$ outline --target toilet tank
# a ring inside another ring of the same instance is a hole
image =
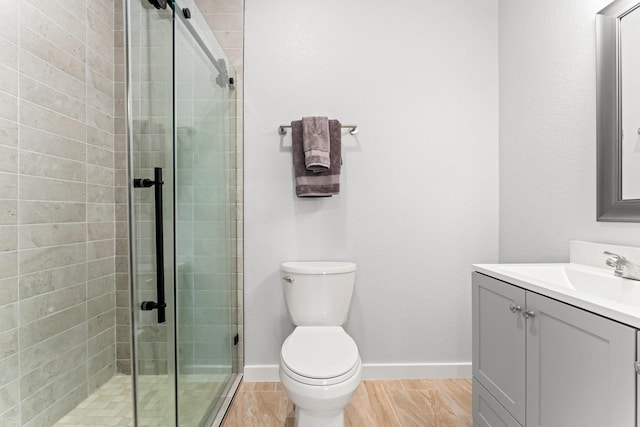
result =
[[[347,320],[355,282],[356,264],[352,262],[306,261],[294,261],[281,263],[281,282],[288,312],[293,323],[297,326],[342,326]]]

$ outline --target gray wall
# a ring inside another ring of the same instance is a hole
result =
[[[637,246],[640,241],[640,224],[596,223],[596,91],[595,58],[595,14],[608,4],[610,0],[570,0],[564,1],[543,0],[535,2],[500,1],[500,244],[500,262],[568,261],[569,240],[581,240]]]
[[[114,4],[108,0],[92,2],[25,0],[5,3],[0,18],[0,371],[0,417],[4,425],[42,426],[51,424],[115,373],[114,156]]]
[[[410,0],[392,6],[387,2],[358,0],[347,2],[331,0],[319,6],[311,1],[285,0],[247,0],[245,22],[245,297],[246,366],[278,365],[281,343],[293,328],[287,317],[279,280],[279,263],[286,260],[319,259],[354,260],[358,265],[358,277],[348,330],[358,343],[364,363],[383,364],[461,362],[470,361],[470,263],[497,261],[498,211],[497,1],[462,0],[441,2]],[[358,125],[361,133],[355,138],[344,132],[341,195],[326,199],[297,199],[293,186],[289,135],[281,139],[277,132],[278,126],[309,115],[325,115]]]
[[[277,280],[277,263],[288,258],[354,258],[361,265],[350,328],[363,348],[364,361],[432,360],[436,352],[441,360],[465,360],[467,351],[464,326],[424,332],[432,344],[445,336],[456,337],[455,343],[435,346],[440,350],[426,350],[427,341],[416,343],[405,335],[400,325],[425,325],[448,316],[431,307],[430,296],[461,318],[455,307],[466,307],[465,282],[470,262],[496,261],[498,252],[501,262],[567,261],[570,239],[634,245],[640,240],[640,224],[600,223],[596,222],[595,15],[609,0],[544,2],[509,1],[472,3],[454,2],[443,5],[407,3],[391,12],[374,4],[343,6],[329,19],[314,8],[314,18],[303,25],[279,25],[283,20],[298,22],[308,3],[247,1],[247,164],[246,182],[247,254],[246,284],[248,365],[277,363],[278,345],[290,329]],[[300,201],[293,197],[287,137],[280,142],[272,129],[302,115],[325,114],[359,124],[363,133],[356,139],[346,136],[343,194],[334,200]],[[483,124],[494,123],[488,116],[498,104],[491,100],[491,91],[499,96],[499,149],[491,130],[468,120],[481,117]],[[443,29],[423,15],[454,16]],[[499,23],[499,32],[467,39],[470,31],[491,31]],[[472,114],[474,100],[484,105],[486,117]],[[392,190],[376,179],[387,174],[394,185]],[[443,164],[450,168],[436,177],[431,173]],[[350,19],[366,9],[366,20]],[[465,16],[482,16],[467,24]],[[418,190],[407,176],[423,184]],[[499,72],[490,66],[499,57]],[[472,90],[463,85],[470,81],[477,82]],[[466,55],[473,65],[458,62]],[[421,176],[410,174],[417,168],[424,172]],[[437,213],[452,212],[445,220]],[[474,162],[463,162],[473,152]],[[447,101],[459,101],[452,109]],[[267,161],[272,169],[260,168]]]

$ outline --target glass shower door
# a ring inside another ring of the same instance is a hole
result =
[[[208,426],[221,406],[237,371],[237,349],[234,345],[237,331],[236,271],[235,128],[231,111],[235,105],[234,92],[230,85],[223,53],[202,48],[202,40],[184,17],[179,2],[174,2],[166,9],[156,9],[146,0],[129,0],[129,86],[131,101],[129,116],[129,160],[133,187],[130,192],[131,240],[133,366],[137,426]]]
[[[174,329],[174,236],[173,179],[174,175],[173,144],[173,37],[172,32],[173,12],[171,8],[157,9],[145,0],[132,0],[128,2],[129,87],[130,95],[129,124],[129,152],[130,176],[133,186],[130,191],[130,226],[131,244],[132,317],[133,363],[132,369],[137,426],[174,426],[176,420]],[[167,306],[154,309],[150,302]]]

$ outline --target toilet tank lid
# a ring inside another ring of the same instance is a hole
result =
[[[338,261],[289,261],[281,263],[281,271],[288,273],[315,274],[334,274],[347,273],[356,271],[356,264],[352,262]]]

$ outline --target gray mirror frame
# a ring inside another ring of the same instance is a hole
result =
[[[633,10],[640,7],[638,0],[616,0],[596,14],[597,70],[597,221],[606,222],[640,222],[640,200],[622,200],[621,155],[621,103],[618,95],[620,90],[619,49],[620,19]]]

